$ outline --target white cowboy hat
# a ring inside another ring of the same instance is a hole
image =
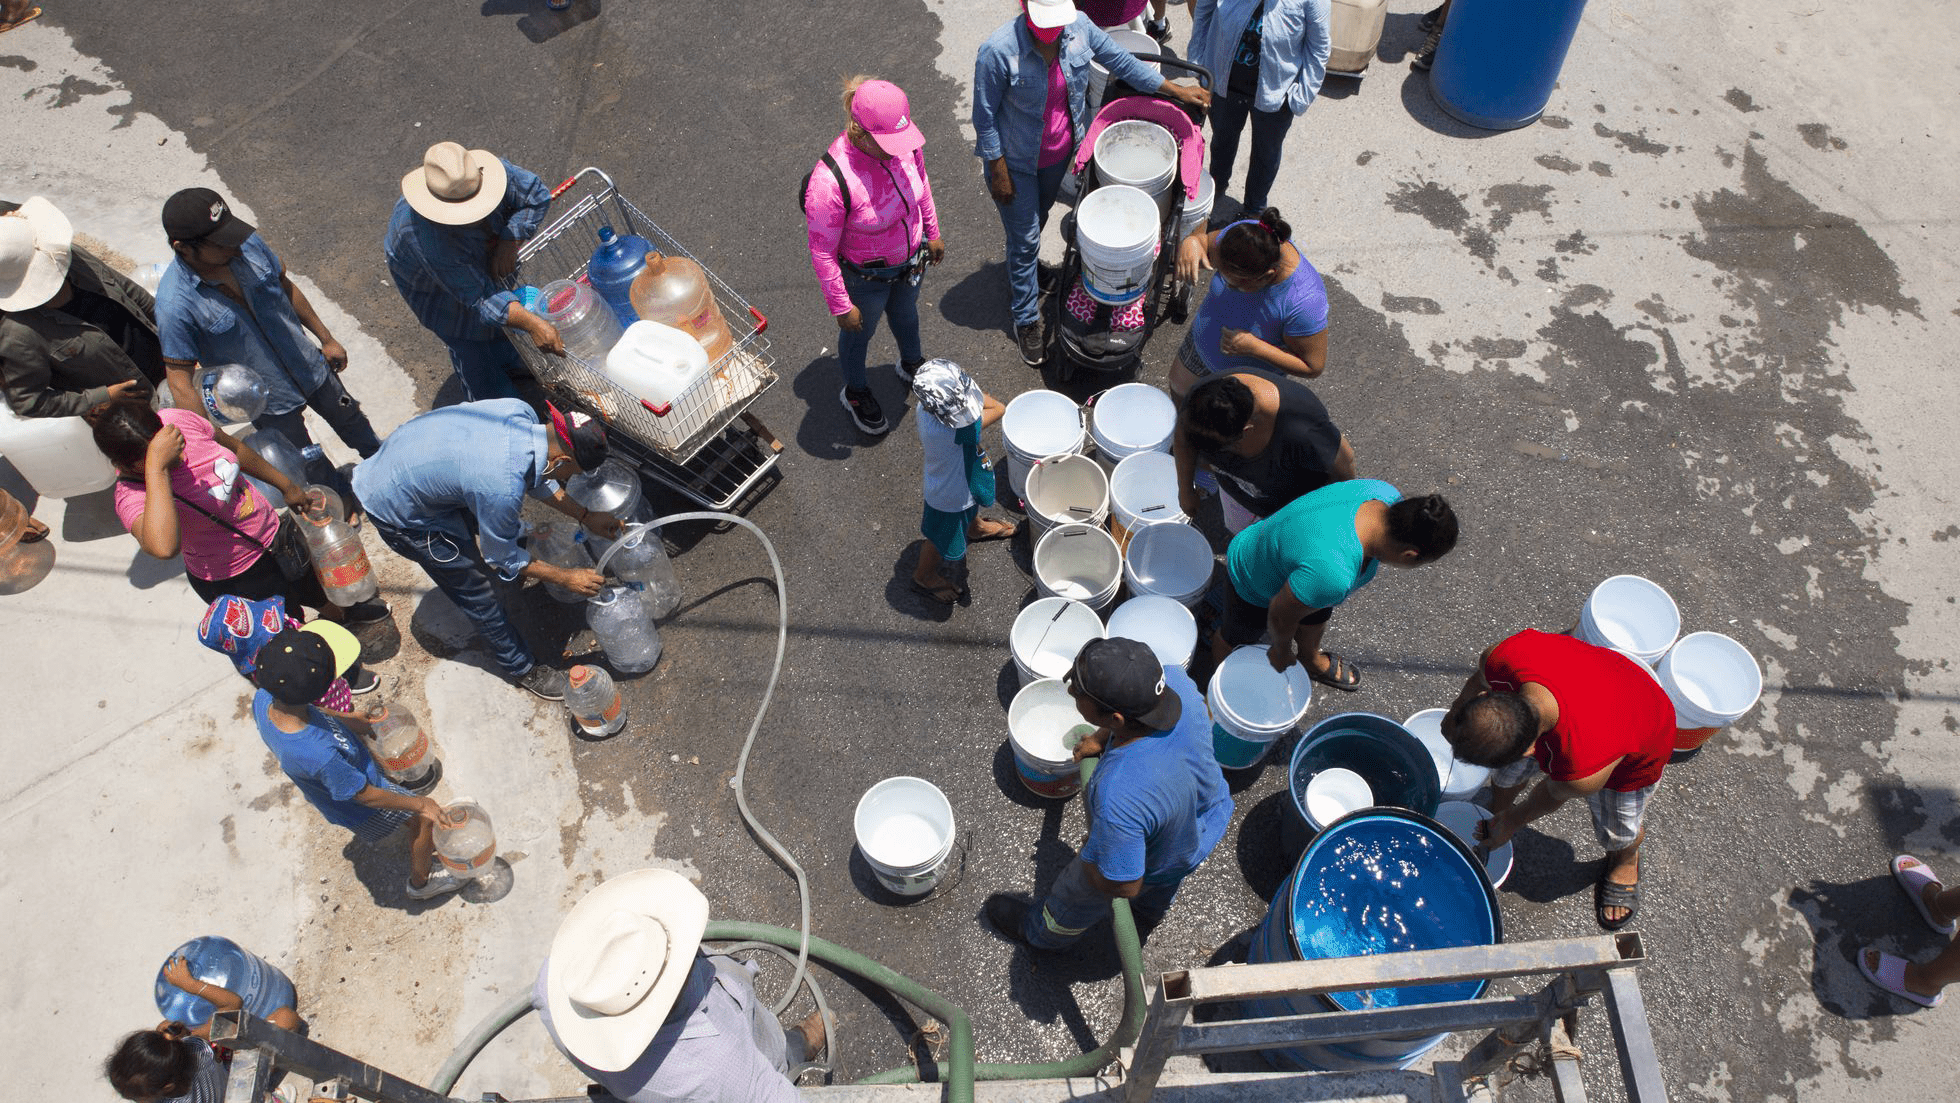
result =
[[[456,142],[440,142],[431,146],[426,152],[421,166],[405,175],[402,182],[402,195],[415,211],[430,220],[445,225],[468,225],[494,212],[503,200],[507,183],[507,173],[501,160],[488,150],[467,150]]]
[[[48,200],[36,195],[14,211],[0,216],[0,311],[21,311],[36,308],[54,297],[63,284],[71,263],[72,226],[67,218]]]
[[[622,1071],[640,1058],[670,1012],[692,968],[709,913],[707,898],[681,874],[666,869],[645,869],[623,874],[598,886],[577,903],[561,923],[553,939],[546,971],[546,998],[552,1026],[560,1042],[579,1061],[601,1071]]]

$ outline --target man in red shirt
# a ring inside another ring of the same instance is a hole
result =
[[[1603,928],[1616,931],[1632,920],[1638,904],[1638,849],[1644,834],[1644,809],[1672,752],[1675,730],[1674,706],[1650,671],[1628,655],[1568,636],[1525,629],[1487,650],[1443,721],[1442,730],[1461,759],[1494,769],[1493,818],[1485,826],[1483,844],[1500,848],[1520,828],[1578,797],[1585,800],[1608,861],[1595,888],[1595,915]],[[1521,804],[1516,798],[1536,772],[1546,775]]]

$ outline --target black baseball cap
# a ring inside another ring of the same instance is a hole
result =
[[[1175,727],[1181,718],[1181,700],[1164,683],[1162,663],[1146,644],[1125,638],[1097,638],[1082,646],[1065,682],[1107,709],[1147,728],[1164,732]]]
[[[206,188],[191,188],[178,191],[165,202],[161,221],[167,237],[172,242],[208,241],[219,246],[239,246],[255,232],[255,228],[235,215],[226,201],[215,192]]]
[[[359,641],[337,624],[315,621],[302,628],[286,628],[267,641],[256,654],[255,683],[283,704],[298,706],[316,702],[359,655]]]

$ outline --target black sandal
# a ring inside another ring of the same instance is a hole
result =
[[[1619,930],[1628,924],[1636,916],[1639,897],[1639,884],[1625,885],[1610,880],[1607,873],[1602,873],[1595,886],[1595,917],[1601,927],[1610,932]],[[1607,907],[1626,908],[1625,914],[1616,920],[1607,919],[1603,913]]]
[[[1323,651],[1330,663],[1325,671],[1314,671],[1309,664],[1309,673],[1313,681],[1347,692],[1357,691],[1360,684],[1360,673],[1358,667],[1330,651]]]

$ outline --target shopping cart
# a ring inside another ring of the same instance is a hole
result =
[[[782,444],[747,408],[778,379],[765,335],[769,320],[703,265],[735,343],[704,376],[660,411],[615,384],[599,366],[572,356],[546,356],[522,331],[505,329],[552,402],[586,411],[606,423],[613,448],[655,480],[711,509],[730,510],[755,495],[777,464]],[[506,287],[541,286],[555,279],[581,280],[604,227],[645,236],[658,252],[699,260],[623,196],[606,172],[587,166],[552,190],[553,210],[570,193],[571,203],[520,248],[518,266]]]

